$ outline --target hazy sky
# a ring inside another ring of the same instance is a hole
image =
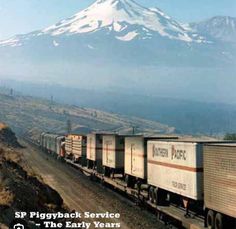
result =
[[[25,33],[44,28],[61,20],[70,16],[91,4],[95,0],[0,0],[0,39],[4,39],[19,33]],[[236,0],[137,0],[135,1],[147,7],[151,7],[155,6],[158,7],[177,20],[183,22],[199,21],[214,16],[219,15],[236,16]]]

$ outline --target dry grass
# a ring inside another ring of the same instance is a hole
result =
[[[14,199],[14,195],[9,191],[2,187],[0,187],[0,205],[5,206],[11,206],[11,203],[12,205]]]
[[[1,144],[0,147],[0,163],[1,161],[1,160],[12,161],[16,163],[21,163],[22,161],[22,153],[20,153],[11,149],[1,148]]]
[[[8,128],[9,127],[5,124],[0,122],[0,130]]]
[[[24,158],[22,153],[21,150],[16,150],[4,148],[3,150],[3,146],[1,149],[1,143],[0,145],[0,164],[2,160],[3,161],[10,161],[14,162],[18,164],[27,172],[29,176],[36,177],[38,180],[43,181],[42,177],[37,174],[33,169],[27,162]],[[0,180],[1,182],[1,178]],[[0,187],[1,189],[1,185]]]

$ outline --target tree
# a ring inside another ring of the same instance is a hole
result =
[[[236,133],[228,133],[224,136],[224,140],[236,140]]]

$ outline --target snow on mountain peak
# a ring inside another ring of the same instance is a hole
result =
[[[190,42],[194,40],[182,26],[165,14],[157,8],[153,8],[149,9],[141,6],[132,0],[97,0],[97,1],[87,8],[88,9],[83,10],[71,17],[47,28],[42,32],[55,36],[63,34],[69,35],[73,34],[88,33],[94,32],[104,28],[117,32],[117,39],[122,40],[123,35],[125,41],[133,40],[136,37],[144,36],[142,38],[150,36],[150,32],[157,32],[159,35],[174,39]],[[140,26],[148,30],[146,34],[141,34],[134,29],[130,30],[131,26]],[[122,37],[119,33],[122,32]],[[133,34],[130,37],[129,34]],[[128,37],[132,39],[127,39]]]
[[[18,35],[6,41],[0,41],[0,46],[18,46],[24,44],[24,42],[41,36],[48,35],[53,37],[58,36],[66,36],[93,33],[102,30],[106,32],[103,34],[111,34],[115,39],[127,42],[136,39],[143,40],[150,39],[154,37],[163,37],[168,39],[177,40],[185,42],[195,42],[200,43],[205,42],[205,39],[192,31],[187,29],[157,8],[147,8],[140,5],[132,0],[98,0],[87,8],[70,17],[59,22],[43,30],[23,35]],[[56,47],[60,45],[55,42],[52,43]]]

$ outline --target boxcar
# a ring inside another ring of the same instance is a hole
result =
[[[41,135],[41,145],[46,151],[47,149],[47,152],[58,155],[59,149],[61,144],[61,140],[62,141],[64,137],[62,136],[57,135],[57,134],[44,133],[42,134]]]
[[[59,137],[59,135],[53,134],[47,134],[45,135],[46,141],[46,148],[49,153],[56,154],[57,152],[57,137]]]
[[[47,133],[43,132],[40,134],[40,145],[43,150],[44,142],[44,135]]]
[[[46,150],[47,150],[47,139],[48,133],[44,133],[42,137],[43,145],[43,149]]]
[[[206,211],[206,225],[210,228],[222,229],[223,228],[236,228],[235,222],[236,216],[236,144],[209,144],[204,146],[204,200]]]

